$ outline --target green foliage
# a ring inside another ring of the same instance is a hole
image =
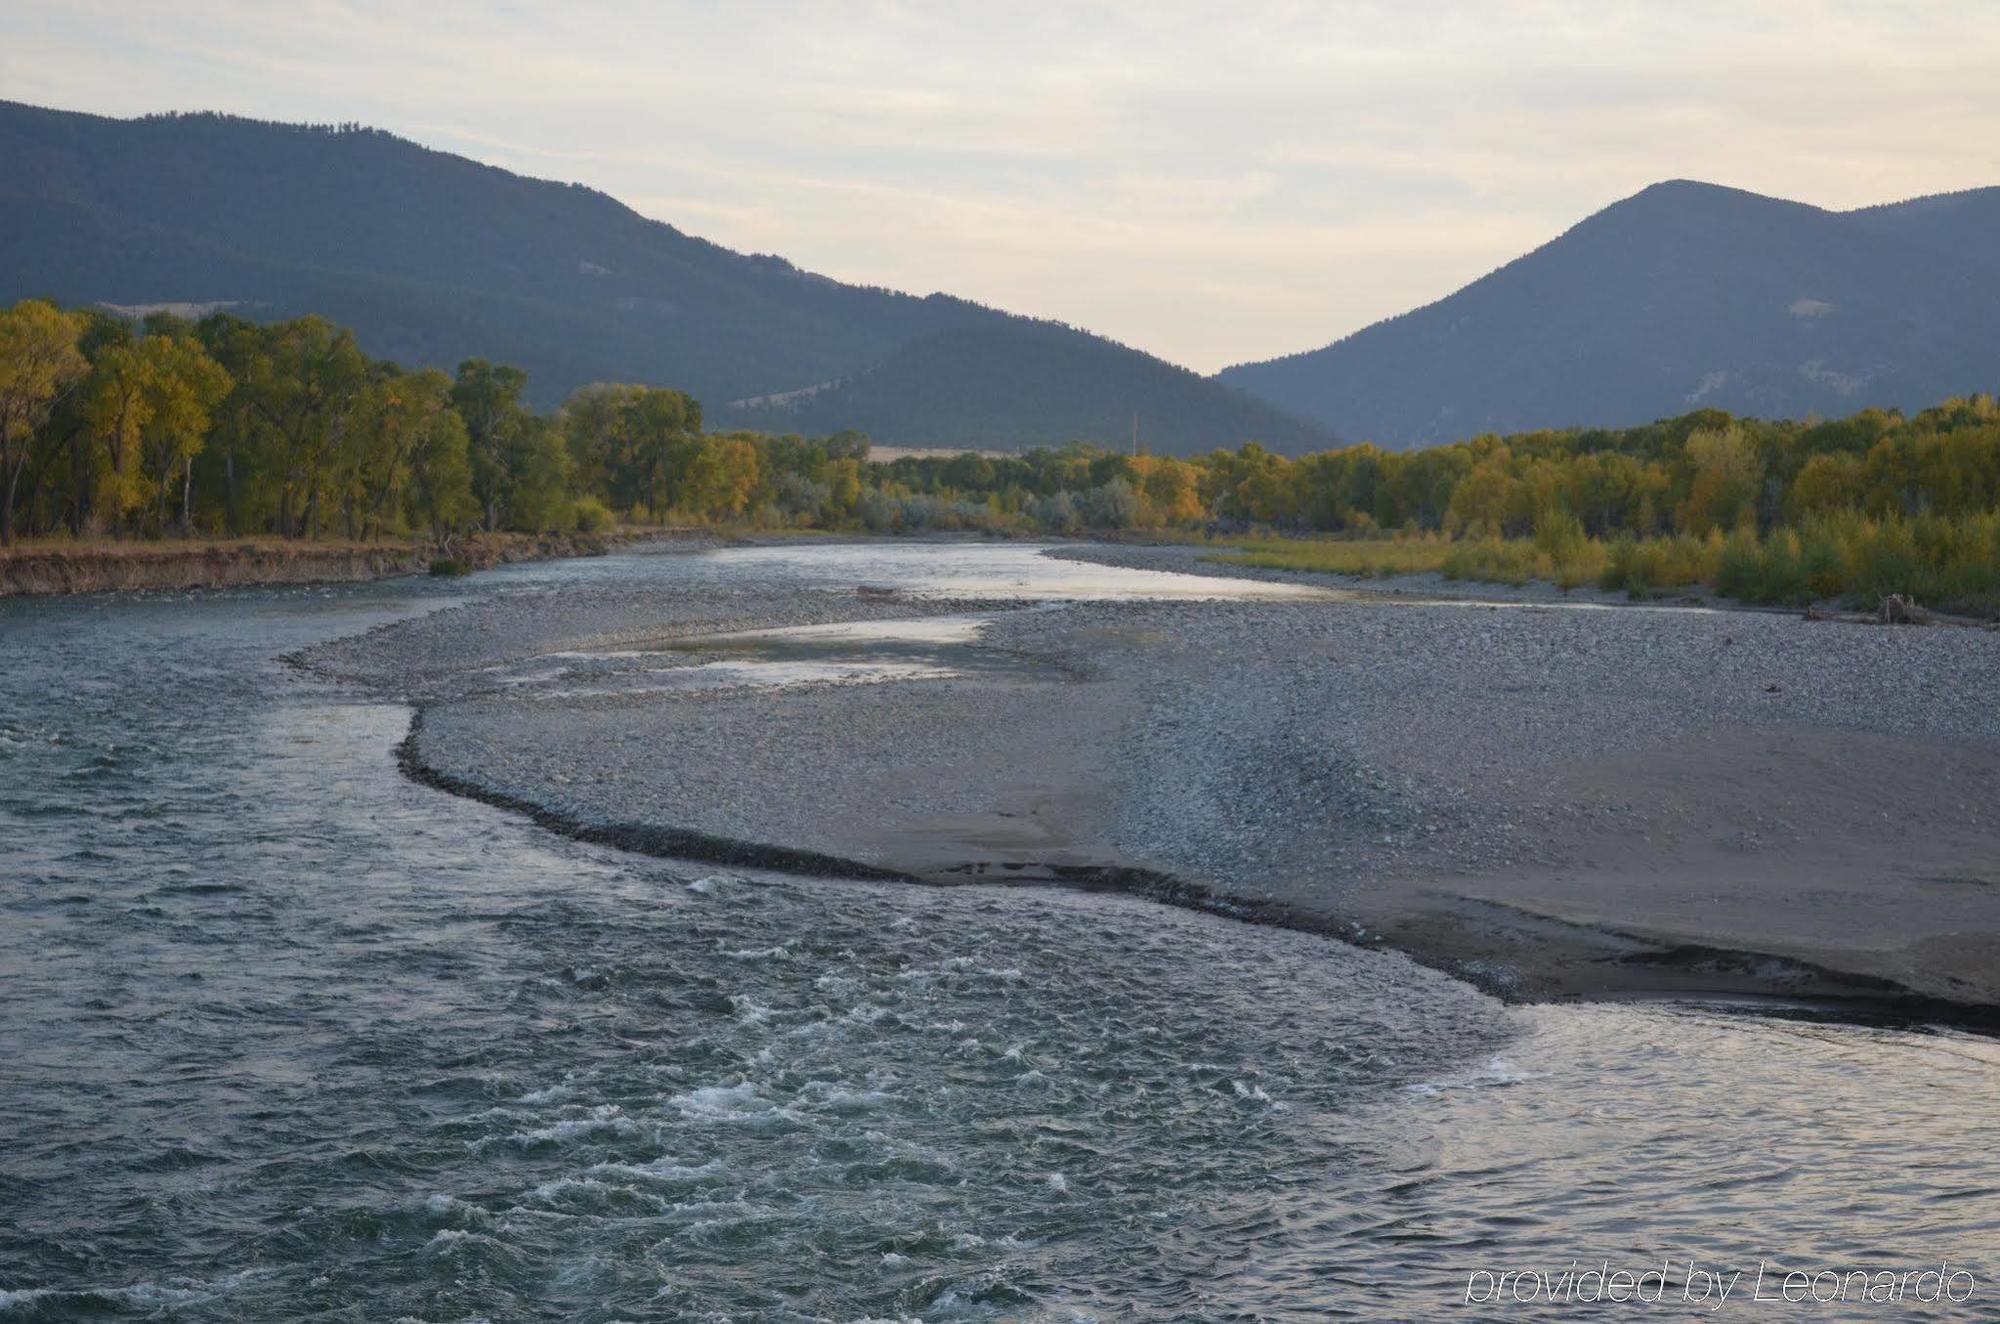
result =
[[[1605,566],[1599,577],[1599,586],[1609,591],[1625,591],[1632,598],[1641,599],[1672,590],[1683,590],[1712,578],[1721,548],[1719,538],[1701,539],[1687,534],[1641,540],[1628,535],[1615,540],[1607,549]]]
[[[88,364],[77,345],[83,329],[81,320],[43,301],[23,301],[0,315],[0,544],[13,540],[13,516],[20,480],[31,459],[48,449],[45,428],[57,402],[84,377]]]
[[[896,533],[1138,532],[1201,541],[1263,531],[1228,559],[1255,566],[1366,575],[1432,572],[1456,579],[1596,584],[1641,597],[1703,585],[1747,601],[1782,603],[1899,593],[1939,607],[2000,601],[2000,407],[1988,396],[1955,399],[1909,418],[1876,409],[1829,423],[1758,422],[1707,410],[1637,429],[1525,433],[1397,454],[1362,445],[1291,460],[1254,443],[1186,460],[1072,444],[1015,454],[918,454],[872,463],[868,437],[849,431],[818,438],[706,429],[701,403],[684,392],[617,383],[585,386],[552,415],[529,410],[520,369],[469,358],[454,378],[368,358],[351,333],[315,316],[263,326],[218,313],[194,325],[160,316],[142,324],[30,302],[0,314],[0,476],[7,484],[0,531],[276,533],[297,538],[338,530],[351,539],[423,534],[443,551],[470,528],[599,532],[624,519]]]
[[[581,496],[574,499],[571,505],[572,528],[579,533],[594,533],[606,531],[615,525],[616,519],[613,513],[602,501],[590,496]]]
[[[490,531],[500,527],[503,501],[509,496],[513,477],[512,463],[523,451],[519,438],[530,416],[520,397],[528,379],[524,371],[508,365],[497,366],[482,358],[461,362],[452,392],[453,402],[466,426],[473,496],[483,509],[485,527]],[[538,502],[544,493],[536,492],[530,498]],[[530,453],[538,448],[531,442],[525,447]]]

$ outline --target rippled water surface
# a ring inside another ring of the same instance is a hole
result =
[[[1040,568],[1018,548],[884,549],[790,549],[518,568],[459,582],[0,605],[0,1319],[667,1320],[1431,1318],[1458,1310],[1471,1271],[1585,1264],[1923,1268],[1946,1256],[1977,1271],[1980,1295],[1961,1307],[1832,1307],[1813,1318],[1992,1318],[2000,1227],[2000,1056],[1986,1040],[1654,1007],[1507,1008],[1395,957],[1104,895],[984,888],[941,890],[710,872],[567,843],[503,813],[401,780],[390,755],[409,713],[290,672],[279,654],[475,593],[793,573],[833,585],[947,579],[1021,597]],[[1584,1307],[1509,1305],[1505,1318],[1577,1318]],[[1651,1316],[1715,1316],[1687,1304]]]

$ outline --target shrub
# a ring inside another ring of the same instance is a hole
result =
[[[1095,527],[1118,529],[1130,528],[1136,523],[1139,511],[1139,500],[1132,486],[1123,477],[1114,477],[1105,483],[1090,490],[1084,498],[1084,513],[1089,524]]]
[[[1631,598],[1642,599],[1672,589],[1712,580],[1726,542],[1717,532],[1705,538],[1682,535],[1641,540],[1627,536],[1611,545],[1597,583],[1608,591],[1624,590]]]
[[[1714,582],[1717,591],[1724,596],[1746,599],[1755,599],[1762,581],[1762,552],[1755,533],[1740,526],[1726,541],[1715,571]]]
[[[1535,521],[1533,537],[1535,545],[1550,561],[1558,565],[1577,559],[1588,541],[1580,520],[1567,509],[1557,506],[1546,506],[1538,513]]]
[[[610,529],[616,522],[613,513],[599,500],[588,496],[576,498],[572,504],[571,523],[575,531],[585,533],[597,533]]]
[[[1061,491],[1051,496],[1038,499],[1033,505],[1031,514],[1035,522],[1052,531],[1064,533],[1075,533],[1081,526],[1081,519],[1075,503],[1069,492]]]

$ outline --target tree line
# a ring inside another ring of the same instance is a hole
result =
[[[1872,408],[1842,420],[1758,421],[1707,409],[1642,427],[1535,432],[1395,453],[1364,444],[1290,459],[1254,444],[1183,459],[1068,445],[1012,455],[969,453],[869,462],[869,438],[853,431],[817,438],[706,430],[700,403],[682,391],[626,384],[587,385],[549,414],[524,404],[524,371],[474,359],[450,375],[368,357],[351,333],[315,316],[262,325],[220,312],[194,322],[159,313],[139,321],[28,300],[0,313],[0,535],[142,536],[427,537],[442,544],[469,530],[593,530],[618,521],[724,523],[896,533],[929,531],[1250,530],[1343,536],[1428,535],[1451,539],[1701,537],[1777,531],[1844,514],[1881,521],[1958,520],[2000,512],[2000,409],[1988,395],[1953,400],[1911,416]]]
[[[739,516],[737,458],[726,440],[703,434],[699,403],[679,391],[627,386],[588,387],[556,415],[537,414],[521,401],[527,377],[517,368],[470,359],[452,375],[369,357],[350,332],[314,316],[263,325],[220,312],[194,322],[161,312],[135,322],[94,309],[66,310],[32,299],[0,313],[0,541],[26,535],[343,537],[357,541],[419,534],[443,544],[469,530],[593,529],[612,522],[612,506],[658,518],[680,509],[699,519]]]
[[[1531,538],[1558,525],[1600,539],[1770,531],[1849,511],[1878,519],[1957,518],[2000,512],[2000,407],[1990,395],[1948,401],[1912,416],[1874,408],[1834,421],[1759,421],[1708,409],[1641,427],[1533,432],[1395,453],[1364,444],[1291,459],[1254,444],[1183,460],[1072,447],[1012,457],[907,458],[880,467],[879,493],[901,497],[905,520],[973,518],[983,501],[1003,523],[1010,517],[1055,530],[1205,526],[1232,533],[1252,530],[1356,537],[1433,534],[1455,539]]]

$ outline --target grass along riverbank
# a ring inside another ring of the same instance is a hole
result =
[[[1845,512],[1760,534],[1747,526],[1730,533],[1609,539],[1587,537],[1574,519],[1561,515],[1538,520],[1533,537],[1453,539],[1440,534],[1362,539],[1267,538],[1246,540],[1205,560],[1264,569],[1371,577],[1435,573],[1447,579],[1521,584],[1540,579],[1567,590],[1588,585],[1641,598],[1696,589],[1747,603],[1797,605],[1836,599],[1871,608],[1891,594],[1956,614],[2000,617],[2000,514],[1877,519]]]

